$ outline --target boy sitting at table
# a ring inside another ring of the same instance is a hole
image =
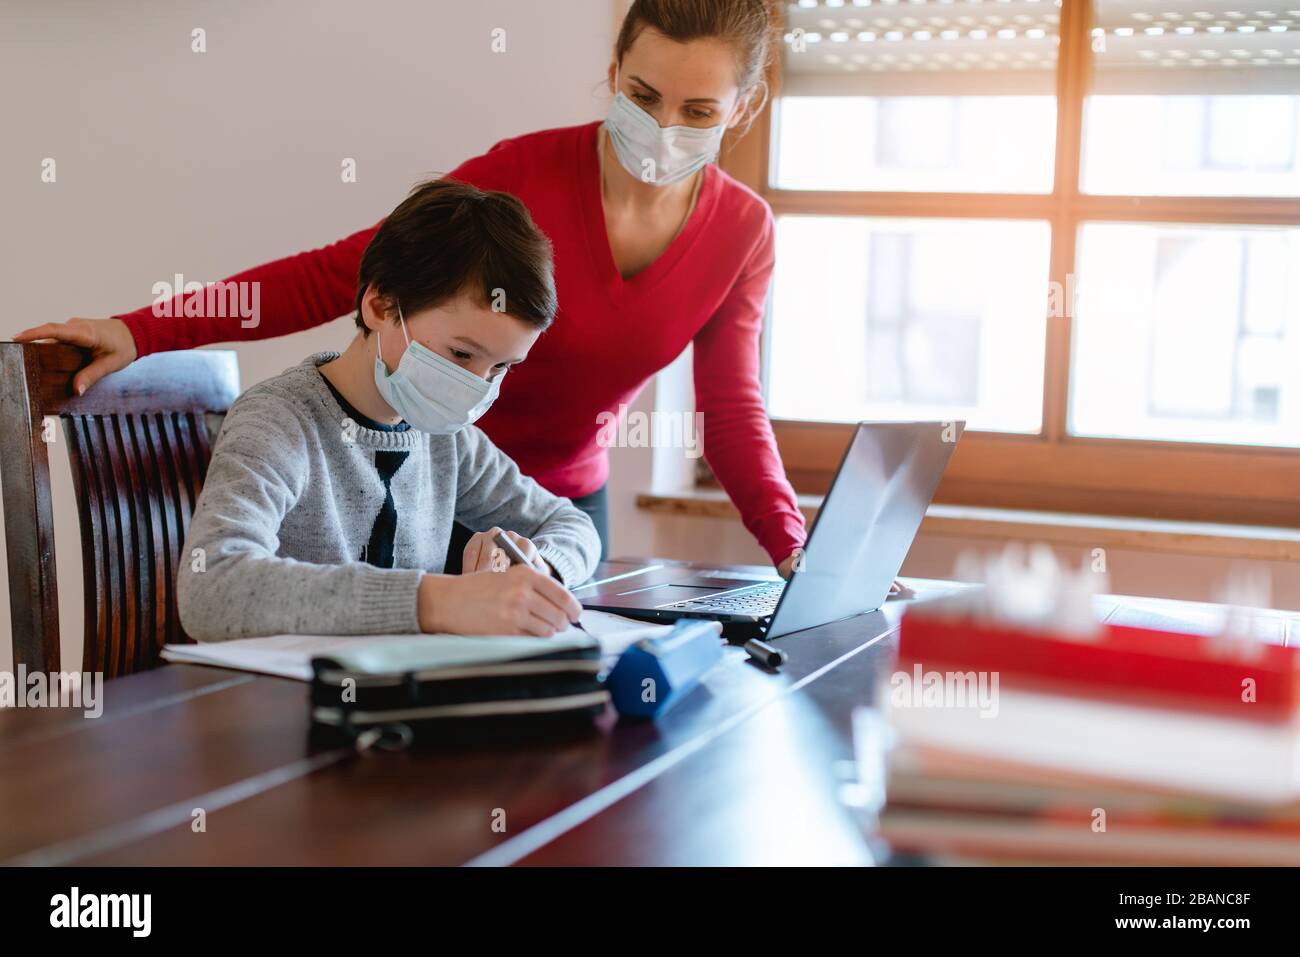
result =
[[[364,253],[359,272],[356,321],[359,331],[343,353],[321,353],[251,388],[233,404],[221,429],[188,535],[177,581],[180,623],[195,640],[210,641],[276,634],[366,634],[432,632],[550,636],[570,626],[582,609],[567,589],[590,577],[601,547],[588,515],[531,480],[472,423],[490,407],[510,367],[522,361],[557,312],[550,245],[515,197],[449,181],[434,181],[416,188],[381,225]],[[454,520],[478,531],[465,549],[464,575],[442,574]],[[532,564],[510,566],[491,538],[503,528]]]

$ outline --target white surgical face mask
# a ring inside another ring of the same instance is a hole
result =
[[[683,126],[660,127],[653,117],[618,90],[604,124],[621,165],[634,177],[657,186],[667,186],[684,180],[717,157],[726,128],[724,123],[706,129]]]
[[[396,368],[390,375],[383,361],[381,341],[376,339],[375,383],[383,399],[415,429],[432,434],[445,435],[457,432],[478,420],[496,400],[503,372],[489,382],[431,351],[420,343],[411,341],[399,306],[399,321],[408,346]]]

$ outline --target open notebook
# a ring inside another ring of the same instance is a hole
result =
[[[208,665],[305,681],[312,679],[311,660],[316,657],[330,657],[383,643],[387,652],[398,651],[393,645],[409,644],[425,662],[432,651],[440,664],[451,665],[488,662],[528,656],[529,650],[558,641],[595,637],[600,644],[602,660],[607,668],[634,642],[670,631],[671,625],[649,624],[594,610],[583,610],[580,619],[587,633],[572,627],[549,639],[512,636],[394,635],[337,636],[283,635],[213,643],[164,646],[160,656],[168,662]]]

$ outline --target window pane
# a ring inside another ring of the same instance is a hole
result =
[[[1114,194],[1284,196],[1300,195],[1300,4],[1293,0],[1262,0],[1246,5],[1215,0],[1157,6],[1137,0],[1099,0],[1093,38],[1096,66],[1093,91],[1086,104],[1082,186],[1086,192]]]
[[[775,417],[835,421],[912,418],[967,419],[972,428],[1035,433],[1040,427],[1046,307],[1043,292],[1048,269],[1049,226],[1042,222],[959,221],[783,216],[777,222],[777,264],[773,290],[769,388],[770,411]]]
[[[1300,446],[1300,272],[1300,228],[1108,224],[1088,224],[1080,231],[1078,296],[1074,321],[1070,426],[1075,434],[1161,440]]]
[[[940,0],[913,0],[906,4],[825,3],[790,6],[784,49],[782,94],[774,114],[772,185],[789,189],[1049,192],[1052,188],[1055,130],[1054,92],[1059,13],[1054,3],[1030,0],[958,5]]]
[[[781,189],[971,192],[1051,192],[1054,163],[1055,101],[1052,97],[808,97],[782,97],[775,118],[776,144],[772,169],[772,184]]]

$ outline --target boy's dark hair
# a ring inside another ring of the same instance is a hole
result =
[[[525,206],[509,193],[484,191],[467,184],[445,179],[422,183],[383,221],[361,257],[356,300],[356,324],[368,335],[361,312],[364,296],[370,284],[400,307],[407,317],[464,293],[542,330],[553,321],[557,308],[550,242],[534,224]]]

